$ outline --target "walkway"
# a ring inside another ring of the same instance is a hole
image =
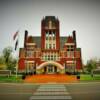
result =
[[[33,93],[33,97],[32,95],[29,100],[71,100],[72,98],[64,85],[58,84],[46,84],[44,85],[40,85],[40,86],[37,90],[37,91]]]
[[[77,76],[71,75],[57,74],[49,74],[47,75],[37,75],[27,76],[25,80],[23,81],[26,83],[68,83],[77,82],[78,81],[76,77]]]

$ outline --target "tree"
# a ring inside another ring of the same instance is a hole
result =
[[[0,64],[4,64],[4,57],[2,56],[0,56]]]
[[[10,47],[6,47],[5,49],[4,47],[3,54],[5,61],[5,63],[7,66],[10,59],[12,51],[12,48]]]
[[[94,68],[95,70],[97,66],[96,65],[96,59],[91,59],[87,61],[87,63],[86,68],[89,73],[91,73]]]
[[[5,65],[4,58],[1,54],[0,57],[0,70],[5,69],[4,63]]]
[[[17,63],[17,59],[13,58],[12,55],[12,47],[6,47],[5,49],[4,47],[3,54],[4,60],[7,67],[7,69],[12,70],[10,71],[14,71],[15,68]]]
[[[17,62],[18,61],[14,58],[10,57],[10,59],[8,61],[7,65],[7,69],[12,71],[13,72],[14,72]]]

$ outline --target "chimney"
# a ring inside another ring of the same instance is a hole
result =
[[[76,31],[75,30],[71,33],[73,34],[73,38],[75,43],[75,47],[77,47],[76,40]]]
[[[28,31],[26,29],[25,31],[24,42],[24,47],[26,47],[26,43],[28,35]]]

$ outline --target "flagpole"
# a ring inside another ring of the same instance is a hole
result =
[[[18,67],[18,62],[17,60],[16,71],[16,77],[17,79],[17,75]]]
[[[16,48],[17,50],[17,55],[19,61],[19,30],[18,32],[18,44]],[[18,76],[18,62],[17,60],[16,71],[16,79]]]

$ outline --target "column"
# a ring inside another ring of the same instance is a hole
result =
[[[48,34],[47,37],[47,46],[48,48],[46,49],[49,49],[49,31],[46,33]]]
[[[53,50],[53,31],[52,33],[52,43],[51,41],[52,44],[51,45]]]

